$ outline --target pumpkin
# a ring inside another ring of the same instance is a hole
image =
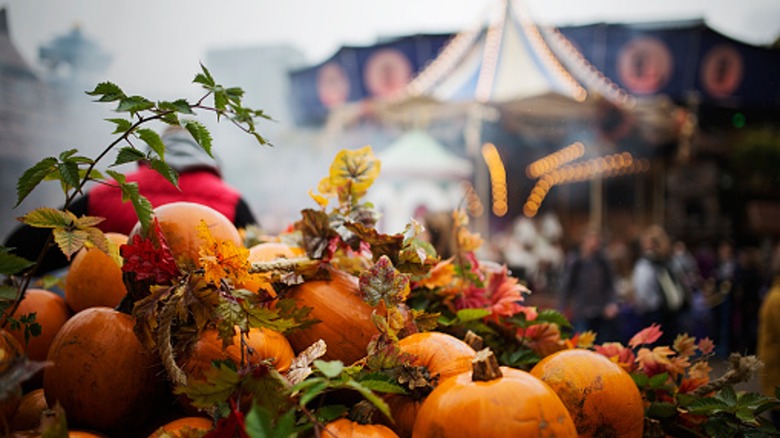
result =
[[[570,349],[558,352],[544,358],[531,369],[531,374],[546,382],[558,395],[569,411],[576,425],[580,437],[597,437],[606,436],[629,437],[641,437],[643,432],[644,414],[644,406],[642,396],[630,375],[618,365],[599,353],[584,349]]]
[[[327,424],[320,436],[324,437],[353,438],[396,438],[399,436],[386,426],[379,424],[364,424],[344,418],[340,418]]]
[[[203,380],[205,371],[211,368],[211,361],[229,359],[237,365],[241,363],[240,333],[236,333],[233,340],[233,344],[223,350],[223,343],[216,330],[205,330],[187,353],[187,357],[182,364],[182,368],[189,377]],[[245,352],[244,358],[250,363],[256,364],[266,359],[274,359],[274,367],[281,372],[286,372],[295,356],[289,342],[281,333],[265,328],[251,328],[245,339],[250,350]]]
[[[6,371],[13,363],[17,359],[25,354],[22,346],[11,333],[4,329],[0,329],[0,374]],[[12,419],[20,402],[22,390],[21,386],[16,388],[17,394],[12,395],[4,400],[0,402],[0,415],[4,421],[7,425]]]
[[[279,242],[264,242],[255,245],[249,248],[249,254],[248,258],[250,262],[266,262],[278,259],[289,259],[304,256],[305,252],[302,248],[292,247],[286,244]],[[257,293],[262,286],[263,288],[264,283],[256,280],[251,280],[236,285],[236,288],[241,288],[250,290]],[[270,287],[264,290],[272,297],[276,297],[276,292]]]
[[[156,207],[153,211],[153,215],[158,221],[162,234],[178,265],[186,270],[190,270],[199,267],[200,249],[206,242],[200,237],[197,229],[201,222],[205,222],[213,239],[218,242],[231,241],[237,246],[242,246],[243,242],[235,225],[223,214],[211,207],[193,202],[180,201],[166,204]],[[140,222],[131,230],[129,242],[131,242],[135,235],[140,234],[141,230]]]
[[[331,280],[311,280],[290,288],[284,296],[296,300],[299,306],[312,307],[309,317],[321,321],[306,328],[293,330],[286,334],[295,352],[299,353],[322,338],[328,347],[322,360],[339,360],[349,365],[366,356],[368,345],[373,336],[379,333],[370,316],[375,309],[363,300],[359,294],[358,281],[356,277],[339,270],[331,270]]]
[[[402,353],[413,355],[412,365],[426,367],[431,377],[440,382],[450,377],[470,370],[472,360],[477,353],[468,345],[454,336],[440,332],[423,332],[411,334],[399,341],[399,348]],[[389,426],[401,437],[407,437],[411,435],[415,419],[426,394],[403,395],[399,394],[389,394],[386,399],[395,423]],[[386,421],[385,416],[378,421]]]
[[[10,425],[12,430],[17,431],[37,429],[41,422],[41,416],[48,408],[42,387],[26,393],[21,399],[12,421]]]
[[[141,425],[156,408],[155,403],[161,393],[161,382],[162,369],[155,355],[145,350],[133,332],[134,318],[107,307],[93,307],[81,311],[68,320],[52,342],[48,358],[53,364],[44,370],[43,386],[46,398],[50,405],[59,402],[67,413],[68,423],[78,427],[106,432],[128,428],[128,419],[132,419],[132,424]]]
[[[36,313],[35,321],[41,326],[41,333],[37,336],[30,336],[29,341],[26,346],[25,350],[29,359],[35,361],[45,361],[51,344],[56,334],[70,317],[72,313],[63,298],[55,293],[47,290],[33,288],[25,290],[25,295],[13,315],[17,320],[25,314]],[[24,346],[24,327],[8,331]]]
[[[164,435],[167,437],[175,438],[181,435],[186,436],[190,436],[185,433],[189,430],[198,430],[209,431],[214,428],[214,423],[210,418],[194,416],[189,417],[183,417],[171,421],[162,426],[149,436],[149,438],[158,438]]]
[[[119,246],[127,243],[128,236],[120,233],[106,233],[105,235],[108,240],[110,251],[114,256],[107,254],[98,248],[92,247],[83,247],[75,256],[68,269],[65,279],[64,293],[65,301],[71,310],[75,313],[90,307],[116,307],[127,293],[121,269],[121,258],[118,251]]]
[[[413,430],[413,437],[461,437],[473,436],[496,437],[577,437],[576,428],[565,406],[548,385],[525,371],[508,367],[500,367],[493,353],[487,348],[477,353],[472,364],[472,370],[457,375],[443,381],[425,399],[418,413]]]

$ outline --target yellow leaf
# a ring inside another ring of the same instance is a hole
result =
[[[330,200],[326,197],[315,193],[311,190],[309,190],[309,194],[316,203],[323,209],[328,206]]]
[[[339,187],[348,187],[351,195],[361,195],[367,191],[379,174],[380,170],[380,162],[374,155],[370,146],[366,146],[356,150],[342,150],[336,156],[330,168],[329,177],[329,181],[332,186]]]
[[[203,277],[205,281],[217,285],[223,280],[227,280],[232,285],[249,282],[254,276],[248,272],[251,266],[249,260],[249,250],[230,241],[215,241],[205,221],[201,221],[197,228],[199,238],[204,242],[199,251],[201,265],[204,271]]]

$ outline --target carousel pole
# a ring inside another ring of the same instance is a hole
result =
[[[482,204],[482,214],[477,215],[473,221],[475,231],[479,233],[486,242],[489,238],[489,224],[490,184],[487,166],[480,153],[482,137],[482,123],[485,116],[485,109],[481,103],[476,103],[468,110],[464,131],[464,137],[467,155],[471,158],[474,164],[474,188]]]

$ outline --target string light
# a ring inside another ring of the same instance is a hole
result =
[[[529,164],[526,169],[526,174],[531,178],[537,178],[566,163],[577,159],[583,156],[585,148],[581,142],[576,142],[568,146]]]
[[[598,178],[606,178],[647,172],[651,166],[647,159],[634,159],[630,153],[624,152],[595,158],[577,163],[567,164],[546,172],[536,183],[523,206],[523,214],[528,217],[534,217],[549,191],[553,186],[590,180]]]
[[[491,182],[492,201],[492,211],[496,216],[501,217],[507,214],[508,210],[507,194],[506,173],[505,167],[498,151],[494,144],[490,143],[485,143],[482,148],[482,156],[488,168]]]

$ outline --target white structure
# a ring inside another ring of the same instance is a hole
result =
[[[472,164],[469,160],[454,155],[424,131],[414,130],[404,134],[394,143],[378,155],[382,165],[380,175],[367,195],[369,201],[373,202],[381,215],[378,227],[381,232],[392,233],[401,232],[412,218],[420,219],[421,214],[425,212],[450,211],[462,204],[465,192],[462,182],[470,180],[472,173]]]

